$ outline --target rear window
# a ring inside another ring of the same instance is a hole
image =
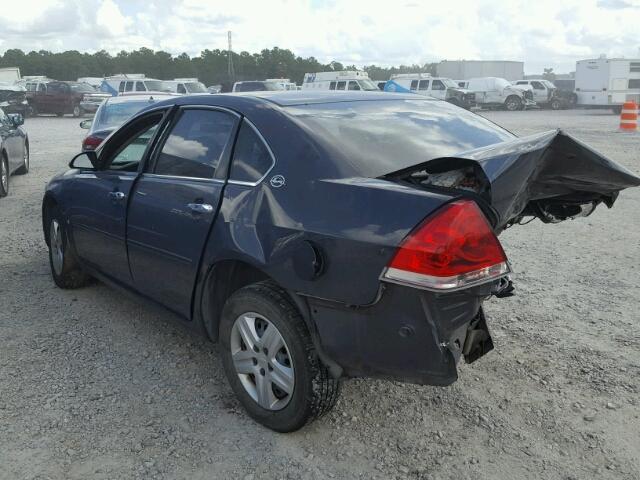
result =
[[[108,102],[100,108],[92,126],[92,130],[95,131],[103,129],[114,128],[122,124],[135,114],[154,101],[145,100],[143,101],[134,101],[119,103],[110,103]]]
[[[353,102],[303,105],[287,107],[287,111],[308,127],[323,148],[342,158],[353,167],[358,174],[368,177],[377,177],[436,158],[455,155],[468,150],[505,141],[514,138],[512,134],[480,116],[463,110],[444,102],[419,99],[421,100],[406,100]]]

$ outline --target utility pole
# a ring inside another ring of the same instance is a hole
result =
[[[229,82],[233,82],[235,78],[235,74],[233,62],[232,51],[232,32],[228,30],[228,72]]]

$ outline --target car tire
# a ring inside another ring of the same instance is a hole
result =
[[[269,280],[244,287],[233,294],[225,303],[220,324],[220,338],[224,368],[228,380],[235,394],[249,415],[260,424],[279,432],[291,432],[320,417],[334,406],[339,394],[340,381],[331,377],[327,368],[321,363],[304,320],[286,292]]]
[[[558,110],[562,108],[562,102],[558,99],[554,99],[550,102],[550,106],[552,110]]]
[[[81,107],[78,105],[74,105],[72,113],[73,117],[76,118],[80,117],[83,113]]]
[[[10,177],[7,158],[3,155],[0,159],[0,198],[8,196],[9,191],[9,177]]]
[[[515,95],[512,95],[506,98],[504,105],[505,105],[505,109],[509,111],[514,111],[521,110],[523,107],[523,103],[520,98]]]
[[[29,144],[25,143],[24,147],[23,164],[15,173],[17,174],[15,175],[23,175],[28,173],[29,171],[30,166],[29,151]]]
[[[59,288],[66,289],[73,289],[80,288],[87,285],[91,282],[91,277],[84,272],[80,266],[74,253],[69,246],[65,224],[57,208],[54,207],[46,212],[47,224],[48,228],[47,241],[49,249],[49,258],[51,271],[54,282]]]

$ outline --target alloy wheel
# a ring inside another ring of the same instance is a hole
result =
[[[231,331],[230,346],[234,368],[245,390],[258,405],[267,410],[282,410],[291,400],[295,385],[295,372],[291,354],[282,335],[275,325],[262,315],[252,312],[248,312],[239,316],[234,323]]]
[[[64,256],[63,237],[61,229],[57,219],[52,219],[50,227],[50,244],[52,265],[56,274],[61,276],[64,262]]]

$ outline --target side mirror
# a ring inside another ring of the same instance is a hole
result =
[[[79,124],[80,128],[85,129],[90,129],[91,125],[92,125],[93,119],[89,118],[89,119],[82,120]]]
[[[14,113],[16,114],[8,114],[9,120],[10,118],[11,124],[15,127],[17,127],[24,124],[24,119],[22,115],[18,113]]]
[[[94,170],[100,170],[100,164],[97,155],[95,151],[88,150],[80,153],[73,157],[68,166],[73,169]]]

